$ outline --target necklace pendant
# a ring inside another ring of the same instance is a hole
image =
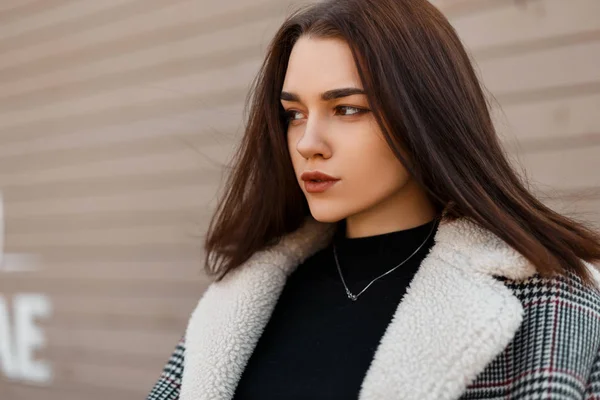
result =
[[[357,299],[357,296],[353,294],[348,290],[346,290],[346,291],[348,298],[354,301],[358,300]]]

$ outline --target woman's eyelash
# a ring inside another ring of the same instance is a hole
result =
[[[340,106],[335,107],[335,110],[344,109],[350,109],[357,110],[353,113],[349,114],[342,114],[342,116],[350,116],[359,115],[367,112],[371,110],[352,106],[344,106],[342,105]],[[286,121],[290,121],[294,119],[292,118],[294,114],[300,112],[296,110],[288,110],[283,112],[283,116],[285,117]]]
[[[352,114],[347,114],[350,115],[356,115],[364,113],[368,111],[367,109],[351,106],[338,106],[337,105],[336,110],[345,108],[352,109],[356,110],[356,112]]]

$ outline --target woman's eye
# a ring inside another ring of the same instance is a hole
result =
[[[346,116],[359,114],[369,111],[367,110],[350,106],[339,106],[335,108],[337,109],[335,110],[342,110],[342,115],[348,115]]]
[[[297,120],[301,118],[302,118],[301,113],[297,111],[293,110],[289,110],[291,111],[287,111],[284,113],[286,121],[290,122],[291,121]]]
[[[336,115],[346,116],[350,116],[362,114],[368,112],[369,110],[351,106],[335,106]],[[287,123],[292,123],[290,122],[298,121],[305,117],[303,113],[299,111],[293,110],[289,110],[284,112],[284,116]]]

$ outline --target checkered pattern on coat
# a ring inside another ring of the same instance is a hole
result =
[[[524,308],[524,319],[514,338],[501,354],[481,372],[459,399],[513,399],[600,400],[600,295],[597,291],[584,287],[579,277],[569,272],[569,277],[559,277],[551,279],[543,279],[536,275],[522,282],[516,282],[501,278],[520,300]]]
[[[520,300],[524,308],[524,320],[512,341],[499,356],[487,366],[467,388],[459,400],[492,399],[535,400],[539,399],[566,400],[600,400],[600,293],[583,286],[579,277],[570,273],[568,277],[544,279],[536,275],[522,282],[517,282],[498,277]],[[146,400],[178,400],[183,368],[184,342],[182,338],[164,369],[160,378]]]
[[[182,337],[179,341],[164,368],[160,377],[147,398],[147,400],[178,400],[179,396],[183,369],[183,365],[185,346],[185,337]]]

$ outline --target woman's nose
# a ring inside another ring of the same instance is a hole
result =
[[[309,159],[318,156],[325,158],[329,158],[331,155],[331,150],[326,137],[325,130],[327,125],[326,121],[320,120],[316,117],[309,117],[304,127],[304,130],[302,134],[299,138],[296,144],[296,149],[305,159]]]

